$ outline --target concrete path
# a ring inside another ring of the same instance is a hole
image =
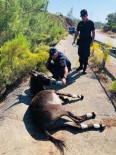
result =
[[[102,122],[112,127],[107,127],[105,131],[101,133],[102,132],[96,131],[91,131],[81,132],[73,130],[65,131],[61,131],[61,130],[54,134],[55,137],[64,139],[67,146],[67,150],[64,155],[116,155],[116,126],[115,122],[116,118],[116,114],[114,109],[111,103],[107,97],[93,73],[88,68],[88,74],[84,76],[80,73],[77,74],[74,69],[70,75],[69,85],[64,88],[56,87],[62,91],[74,94],[83,94],[86,98],[82,101],[76,101],[73,103],[65,105],[69,109],[76,115],[80,115],[88,113],[93,111],[97,113],[97,119],[88,121],[89,122]],[[24,81],[19,87],[9,94],[4,102],[0,106],[0,155],[59,155],[59,151],[55,147],[50,141],[47,141],[43,134],[40,133],[38,129],[35,128],[30,118],[28,107],[31,99],[29,97],[29,86],[28,81]],[[58,45],[58,49],[63,51],[70,59],[72,63],[73,68],[77,66],[77,62],[78,58],[77,53],[77,49],[71,45],[73,40],[72,36],[68,36],[65,40],[60,41]]]
[[[111,45],[111,46],[116,48],[116,39],[111,38],[103,34],[102,34],[98,31],[96,31],[96,35],[95,40],[102,43],[109,45]]]

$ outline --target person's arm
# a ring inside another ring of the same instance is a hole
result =
[[[92,37],[91,45],[92,47],[94,42],[95,36],[95,26],[93,22],[92,23],[91,27]]]
[[[66,66],[64,69],[64,78],[66,79],[68,76],[68,68]]]
[[[93,30],[92,33],[92,38],[91,45],[92,47],[94,42],[95,36],[95,30]]]
[[[79,34],[79,32],[78,30],[75,34],[75,35],[74,39],[73,44],[75,44],[75,42]]]
[[[48,67],[48,66],[51,61],[51,57],[50,56],[45,64],[46,67]]]
[[[66,66],[64,69],[64,76],[61,80],[64,85],[66,84],[66,80],[68,76],[68,68]]]
[[[61,58],[60,61],[60,63],[62,67],[64,70],[64,74],[61,80],[64,85],[66,84],[66,80],[68,75],[68,69],[66,61],[64,58]]]
[[[66,66],[64,69],[64,76],[61,80],[64,85],[66,85],[66,80],[68,76],[68,68]]]

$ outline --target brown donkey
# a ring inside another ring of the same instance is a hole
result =
[[[44,91],[44,86],[42,91],[41,89],[42,89],[42,86],[38,85],[39,83],[39,79],[41,85],[45,85],[50,84],[53,79],[50,78],[40,73],[34,72],[32,73],[31,82],[31,92],[34,88],[34,86],[39,87],[39,90],[39,91],[32,100],[30,107],[31,115],[34,122],[37,126],[38,127],[42,129],[42,130],[47,136],[55,145],[61,152],[62,155],[64,154],[64,149],[65,145],[64,141],[63,141],[52,136],[49,131],[55,129],[63,127],[68,127],[68,126],[72,127],[76,129],[93,129],[104,130],[105,126],[101,124],[83,124],[82,122],[89,119],[94,119],[96,115],[95,114],[94,112],[81,116],[76,116],[69,111],[67,111],[65,110],[63,104],[62,106],[62,101],[59,96],[66,96],[74,98],[78,98],[83,99],[83,96],[74,95],[56,92],[53,90],[45,90]],[[60,121],[60,119],[62,116],[66,116],[70,118],[73,121],[66,121],[68,122]],[[35,86],[34,84],[34,76],[38,82]]]

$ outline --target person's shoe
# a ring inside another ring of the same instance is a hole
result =
[[[82,68],[81,66],[76,69],[77,72],[83,70],[83,66]]]
[[[83,70],[82,74],[86,75],[87,73],[87,71]]]

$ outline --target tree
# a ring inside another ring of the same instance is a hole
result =
[[[73,6],[67,14],[67,16],[70,20],[71,19],[75,18],[73,16]]]
[[[110,30],[116,33],[116,12],[114,13],[112,13],[107,16],[106,21],[107,19],[107,24],[104,26],[106,27]]]
[[[30,69],[39,69],[39,71],[44,71],[45,69],[45,65],[44,65],[48,57],[48,55],[47,48],[48,50],[50,45],[51,46],[55,45],[59,40],[67,34],[66,32],[65,25],[65,19],[66,18],[61,15],[56,15],[48,13],[47,9],[49,1],[47,0],[0,0],[0,15],[1,13],[0,20],[0,92],[10,84],[11,84],[19,78],[29,73]]]

